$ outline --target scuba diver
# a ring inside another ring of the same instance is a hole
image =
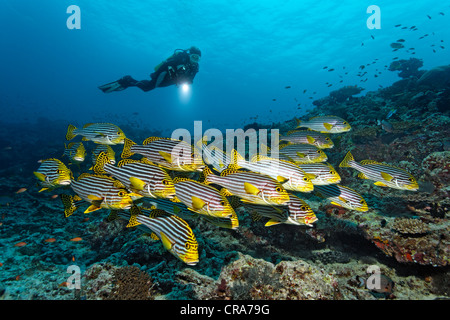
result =
[[[154,89],[158,87],[164,87],[172,85],[187,84],[192,84],[195,76],[199,69],[199,61],[201,56],[201,52],[197,47],[192,47],[186,50],[180,49],[176,49],[173,55],[168,58],[155,67],[155,71],[150,76],[152,80],[144,80],[138,81],[127,75],[118,80],[98,87],[101,90],[105,93],[109,93],[115,91],[120,91],[130,87],[135,86],[146,92]]]

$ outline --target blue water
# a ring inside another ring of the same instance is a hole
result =
[[[284,121],[300,116],[311,107],[313,101],[344,85],[360,85],[366,89],[363,93],[389,85],[398,80],[397,73],[385,70],[393,58],[406,59],[413,57],[423,59],[425,69],[447,64],[448,53],[439,47],[450,42],[448,23],[450,5],[439,1],[255,1],[251,0],[237,1],[75,1],[10,1],[2,0],[0,13],[1,65],[0,95],[2,110],[9,110],[3,121],[35,121],[41,117],[75,123],[79,125],[90,122],[139,123],[145,127],[161,130],[167,134],[178,127],[192,130],[194,120],[203,120],[203,128],[240,128],[255,121],[262,123]],[[193,45],[202,49],[200,69],[188,96],[183,96],[180,89],[173,86],[144,92],[135,87],[105,95],[97,87],[128,74],[139,80],[148,79],[155,66],[179,48],[188,48]],[[366,22],[370,15],[365,11],[372,4],[379,6],[381,14],[381,29],[368,29]],[[71,5],[77,5],[81,12],[80,29],[68,29],[66,23],[71,14],[65,11]],[[383,72],[377,77],[369,76],[367,82],[362,83],[357,75],[359,66],[371,63],[377,61],[366,69],[370,73],[376,70]],[[415,56],[405,49],[393,52],[389,44],[401,38],[406,39],[405,48],[415,47]],[[397,24],[410,27],[414,25],[419,30],[401,29]],[[324,65],[336,71],[323,70]],[[432,50],[432,44],[436,44],[436,54]],[[425,33],[430,36],[419,40]]]

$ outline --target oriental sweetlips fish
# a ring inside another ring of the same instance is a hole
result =
[[[311,176],[307,174],[295,164],[288,161],[277,159],[259,155],[256,155],[252,157],[251,161],[246,161],[234,148],[232,151],[232,163],[229,167],[235,169],[244,168],[250,171],[256,172],[270,176],[279,182],[287,190],[306,192],[311,192],[314,188],[314,187],[310,179]]]
[[[175,195],[175,190],[172,179],[165,170],[153,164],[146,162],[146,160],[139,160],[125,159],[120,161],[117,167],[109,163],[109,159],[105,152],[101,152],[97,159],[93,168],[95,173],[100,174],[109,174],[120,181],[129,189],[145,197],[156,198],[173,198]]]
[[[189,210],[205,215],[215,217],[228,217],[233,214],[234,210],[224,194],[211,186],[198,181],[193,180],[186,178],[176,177],[173,181],[175,186],[176,194],[175,198],[171,200],[176,202],[181,202],[187,206]]]
[[[92,152],[92,163],[95,165],[97,158],[101,152],[102,152],[106,153],[107,159],[108,157],[108,162],[114,165],[115,163],[116,165],[115,155],[115,151],[108,145],[99,144]]]
[[[185,263],[192,266],[197,264],[199,260],[198,249],[198,243],[192,230],[186,221],[177,216],[159,209],[140,208],[134,205],[129,212],[119,211],[118,215],[122,218],[129,220],[127,227],[132,227],[136,226],[145,232],[151,231],[153,239],[158,240],[160,239],[165,249]]]
[[[86,150],[82,142],[72,142],[65,146],[65,150],[63,155],[67,156],[69,159],[75,163],[79,163],[84,161],[85,159],[86,154]]]
[[[50,158],[51,159],[41,160],[41,164],[37,171],[33,172],[36,177],[39,181],[39,183],[42,188],[39,192],[47,190],[52,190],[58,187],[70,185],[71,181],[73,177],[71,170],[62,162],[58,159]]]
[[[242,202],[247,203],[270,205],[286,205],[289,200],[289,196],[287,192],[278,181],[269,176],[254,172],[249,172],[230,169],[226,169],[221,172],[220,176],[214,175],[208,167],[205,167],[202,174],[202,178],[206,184],[217,184],[223,187],[221,191],[224,195],[229,196],[235,195],[240,198]]]
[[[368,211],[368,206],[364,198],[358,193],[354,190],[348,187],[337,184],[327,185],[315,186],[315,192],[320,196],[327,199],[331,200],[331,204],[343,207],[349,209],[363,212]]]
[[[320,132],[309,130],[291,130],[284,136],[280,136],[280,141],[284,141],[292,143],[301,143],[314,145],[320,149],[333,148],[334,144],[330,138],[324,134]]]
[[[314,117],[308,120],[309,121],[304,121],[298,120],[298,128],[305,127],[311,130],[320,132],[325,133],[340,133],[350,131],[351,127],[349,123],[340,117],[334,116],[328,115],[330,116],[320,116]]]
[[[266,227],[280,224],[305,225],[312,227],[312,224],[318,220],[310,206],[304,201],[292,194],[288,194],[290,199],[286,206],[267,206],[251,204],[243,204],[250,211],[254,220],[258,220],[262,217],[266,217],[270,219],[265,225]]]
[[[403,169],[390,165],[381,163],[371,160],[364,160],[359,163],[355,161],[353,156],[349,151],[339,166],[342,167],[351,167],[359,171],[358,177],[364,179],[369,179],[377,182],[373,183],[378,186],[387,187],[403,190],[418,191],[419,186],[415,178],[409,173]]]
[[[308,174],[310,178],[312,183],[314,186],[321,185],[335,184],[341,182],[341,177],[331,164],[325,162],[322,163],[312,163],[298,164],[299,168],[301,168],[304,172]]]
[[[122,154],[122,158],[128,158],[134,154],[138,154],[141,155],[151,162],[163,168],[176,171],[200,171],[204,166],[201,156],[194,151],[191,145],[184,141],[173,139],[154,137],[145,139],[142,145],[138,145],[129,139],[125,139],[125,142]]]
[[[163,199],[150,199],[143,202],[143,206],[153,209],[160,209],[176,215],[183,219],[194,219],[198,218],[203,219],[210,223],[222,228],[232,229],[236,229],[239,225],[238,218],[234,210],[230,216],[226,217],[218,217],[200,214],[196,212],[190,210],[187,206],[182,203],[175,203],[169,200]]]
[[[124,144],[125,134],[120,128],[113,124],[107,123],[91,123],[85,125],[80,129],[72,125],[69,125],[66,135],[66,140],[70,140],[79,135],[83,136],[83,141],[92,141],[96,143],[109,145]]]
[[[281,144],[279,147],[279,158],[285,160],[290,161],[296,164],[307,163],[311,163],[324,162],[328,160],[328,158],[324,151],[313,145],[309,144],[297,143],[299,144]]]
[[[142,195],[135,193],[129,192],[121,182],[111,177],[84,173],[77,178],[77,180],[72,180],[71,187],[76,194],[83,200],[89,202],[91,205],[86,209],[85,213],[93,212],[102,208],[111,209],[130,209],[133,204],[133,200],[142,198]],[[64,208],[73,207],[75,199],[71,196],[62,197]]]

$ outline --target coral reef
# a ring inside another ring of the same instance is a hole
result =
[[[429,230],[427,224],[422,221],[418,219],[402,218],[398,218],[400,219],[395,219],[392,225],[392,228],[396,231],[404,235],[421,235],[426,234]]]
[[[393,61],[390,65],[388,69],[390,71],[400,71],[398,75],[400,77],[404,79],[406,78],[413,77],[419,78],[426,72],[424,71],[419,71],[419,70],[423,65],[423,61],[420,59],[415,58],[411,58],[407,60],[403,59],[395,61]]]

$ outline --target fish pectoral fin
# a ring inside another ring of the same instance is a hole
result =
[[[261,191],[258,188],[251,184],[247,182],[244,182],[244,188],[246,192],[246,193],[254,195],[256,195]]]
[[[265,227],[268,227],[279,224],[282,222],[272,219],[270,219],[265,225]]]
[[[388,187],[386,184],[380,181],[378,181],[373,184],[379,186],[384,187]]]
[[[90,205],[84,212],[85,213],[90,213],[95,211],[101,209],[101,207],[94,204]]]
[[[314,144],[315,140],[312,136],[308,135],[307,134],[306,140],[307,138],[308,143],[313,144]]]
[[[276,179],[280,184],[283,184],[289,181],[289,178],[286,178],[282,176],[277,176]]]
[[[342,204],[340,204],[334,201],[331,201],[331,204],[337,206],[342,207]]]
[[[338,199],[343,202],[346,203],[349,201],[343,198],[344,197],[339,196]]]
[[[307,156],[303,153],[297,152],[296,153],[298,157],[303,158]]]
[[[316,178],[316,175],[310,173],[306,173],[305,176],[310,180],[312,180]]]
[[[130,177],[129,179],[132,187],[137,190],[141,191],[144,190],[145,182],[138,178],[134,177]]]
[[[195,210],[199,210],[203,208],[206,204],[206,202],[199,198],[195,196],[192,196],[192,206]]]
[[[37,192],[42,192],[48,190],[50,190],[50,188],[47,188],[45,187],[41,189]]]
[[[165,247],[166,250],[170,251],[172,248],[173,244],[171,240],[163,233],[165,232],[160,232],[160,237],[164,247]]]
[[[382,178],[386,180],[387,181],[391,181],[395,178],[393,176],[387,173],[383,172],[379,173],[381,174]]]
[[[323,125],[327,130],[331,130],[333,127],[333,125],[329,123],[323,123]]]
[[[33,172],[34,175],[41,181],[46,181],[46,175],[43,174],[38,172]]]
[[[170,163],[172,163],[172,158],[171,154],[168,153],[163,151],[159,151],[159,153],[164,159],[165,160]]]
[[[174,196],[173,198],[169,199],[171,201],[175,203],[180,203],[181,201],[178,197]]]
[[[101,197],[94,195],[91,194],[87,196],[88,199],[94,201],[102,201],[103,199],[103,197]]]

